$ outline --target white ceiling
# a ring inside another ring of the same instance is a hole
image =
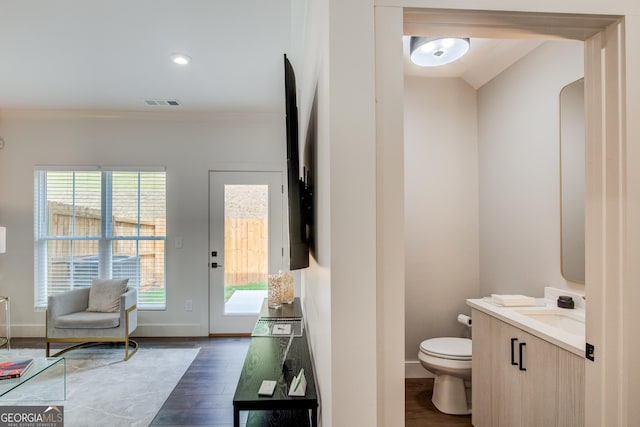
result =
[[[260,112],[283,111],[283,54],[289,52],[291,36],[291,0],[34,0],[28,1],[0,0],[0,108],[39,108],[144,110],[173,107],[147,107],[144,99],[177,99],[183,104],[182,111],[255,111]],[[169,55],[174,52],[185,52],[193,58],[189,67],[180,67],[170,62]]]
[[[55,0],[34,0],[28,1],[0,0],[0,109],[32,109],[139,110],[222,111],[283,112],[283,55],[292,49],[292,0]],[[539,44],[536,40],[500,40],[472,39],[470,53],[461,60],[444,67],[427,69],[415,66],[406,57],[405,72],[410,75],[437,77],[461,77],[477,89]],[[145,99],[178,100],[182,107],[151,107],[145,104]],[[174,51],[192,56],[192,63],[184,68],[169,61]],[[404,47],[408,53],[408,37]]]

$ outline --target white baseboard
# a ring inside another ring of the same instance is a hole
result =
[[[11,324],[11,337],[45,337],[45,324]],[[4,324],[0,329],[0,335],[4,335],[5,331]]]
[[[422,366],[419,361],[405,361],[405,378],[434,378],[434,375]]]
[[[151,325],[139,324],[132,336],[145,337],[189,337],[208,336],[202,334],[202,325],[195,323],[191,324],[153,324]]]

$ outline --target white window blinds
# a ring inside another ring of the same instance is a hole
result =
[[[35,223],[35,307],[46,307],[48,295],[82,286],[90,286],[92,278],[129,278],[129,286],[138,288],[138,309],[163,309],[166,305],[165,272],[166,216],[166,173],[159,170],[130,171],[114,170],[53,170],[49,168],[38,168],[35,173]]]

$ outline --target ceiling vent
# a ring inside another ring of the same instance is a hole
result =
[[[145,99],[144,101],[146,105],[150,106],[169,107],[180,107],[183,105],[177,100],[171,100],[149,99]]]

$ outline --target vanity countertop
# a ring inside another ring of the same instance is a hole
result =
[[[585,310],[582,306],[575,309],[564,309],[558,308],[554,300],[539,298],[536,306],[522,307],[512,307],[500,306],[493,303],[490,297],[478,299],[468,299],[466,304],[473,308],[492,316],[577,355],[584,356],[585,348],[585,334],[584,330]],[[565,328],[548,324],[535,318],[536,315],[547,316],[559,320],[563,317],[568,317],[567,323],[573,328]]]

